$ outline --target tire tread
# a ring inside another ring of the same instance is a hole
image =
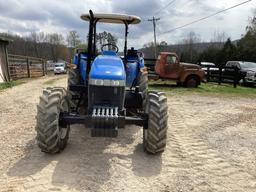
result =
[[[61,103],[62,101],[66,99],[66,91],[64,88],[56,87],[54,88],[48,88],[43,91],[43,95],[40,97],[40,101],[38,106],[37,109],[37,116],[36,118],[37,122],[36,127],[37,135],[36,139],[39,147],[43,152],[50,153],[56,153],[62,151],[65,147],[67,143],[69,130],[69,126],[67,129],[68,129],[67,136],[63,139],[60,138],[60,129],[58,121]]]
[[[152,154],[154,154],[165,151],[164,150],[166,145],[167,132],[168,126],[168,112],[167,99],[164,93],[150,92],[149,91],[148,98],[148,113],[149,117],[147,133],[147,137],[144,141],[144,147],[146,151]]]

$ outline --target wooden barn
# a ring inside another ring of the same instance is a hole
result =
[[[10,81],[10,77],[8,65],[8,59],[7,46],[9,42],[9,40],[5,38],[1,37],[0,38],[0,83],[8,81]]]

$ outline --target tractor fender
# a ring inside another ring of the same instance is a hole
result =
[[[73,65],[74,63],[77,67],[79,71],[79,73],[83,81],[87,80],[86,79],[86,73],[87,59],[87,55],[82,53],[81,52],[80,57],[79,59],[79,54],[75,54],[73,60]]]
[[[126,86],[131,87],[132,87],[132,86],[134,82],[137,77],[138,73],[138,62],[134,61],[136,62],[128,62],[126,66]]]

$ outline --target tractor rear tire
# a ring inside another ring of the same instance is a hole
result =
[[[149,92],[147,105],[146,112],[148,115],[148,126],[143,128],[143,142],[144,150],[149,153],[154,154],[158,153],[163,152],[166,146],[167,133],[168,125],[168,113],[167,98],[165,94],[160,92],[159,93],[155,92]]]
[[[69,112],[69,105],[67,97],[66,89],[59,87],[54,88],[48,88],[43,91],[43,95],[40,97],[40,101],[37,110],[37,115],[36,120],[37,118],[36,129],[37,135],[36,139],[39,147],[43,152],[48,153],[57,153],[62,151],[66,147],[69,135],[70,128],[69,125],[65,126],[61,126],[59,123],[59,118],[60,112]]]
[[[141,72],[141,70],[138,76],[138,82],[139,92],[141,92],[142,96],[143,104],[142,102],[143,110],[145,110],[146,105],[147,101],[148,83],[148,72],[146,71]]]
[[[79,70],[77,69],[69,69],[68,74],[68,90],[70,103],[71,107],[76,108],[78,103],[78,100],[71,99],[74,98],[79,98],[80,96],[80,94],[76,92],[72,91],[70,91],[70,86],[74,85],[78,85],[79,83]]]

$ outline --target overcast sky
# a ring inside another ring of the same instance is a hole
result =
[[[254,0],[246,4],[228,11],[219,15],[184,28],[160,36],[161,33],[200,18],[206,16],[244,1],[246,0],[177,0],[169,6],[164,8],[171,0],[78,0],[0,0],[0,32],[10,32],[21,35],[26,35],[33,31],[40,32],[54,32],[61,33],[65,38],[68,31],[73,30],[77,30],[82,38],[85,39],[88,29],[88,24],[80,19],[81,13],[88,13],[90,8],[95,12],[120,13],[132,14],[141,17],[142,21],[140,24],[131,26],[129,35],[130,39],[128,45],[140,48],[144,44],[153,40],[153,30],[152,23],[146,20],[150,18],[159,10],[164,9],[154,16],[161,18],[157,23],[157,41],[165,41],[172,44],[176,43],[184,38],[188,32],[193,31],[201,36],[199,37],[205,41],[211,41],[214,31],[225,32],[234,40],[239,38],[245,32],[245,28],[248,23],[248,18],[253,15],[253,9],[256,9],[256,0]],[[98,29],[101,31],[107,29],[121,40],[123,33],[124,27],[113,24],[112,25],[100,24]]]

